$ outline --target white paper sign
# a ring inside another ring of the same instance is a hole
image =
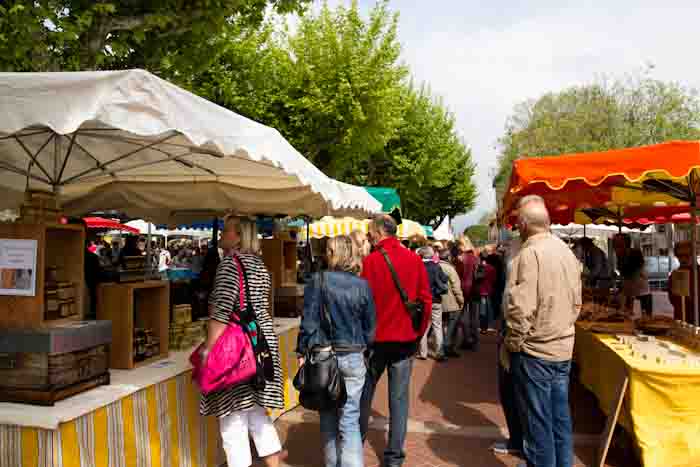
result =
[[[36,277],[37,249],[38,245],[36,240],[28,240],[0,239],[0,295],[36,296]]]

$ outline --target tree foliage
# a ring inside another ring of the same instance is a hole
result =
[[[605,150],[646,145],[677,139],[683,140],[700,138],[700,101],[695,91],[684,88],[678,84],[659,81],[644,74],[638,77],[619,80],[612,83],[600,82],[588,85],[568,88],[561,92],[546,94],[535,101],[527,101],[517,106],[507,123],[505,135],[499,140],[501,151],[499,169],[493,184],[501,194],[509,180],[513,161],[520,157],[541,156]]]
[[[470,152],[458,136],[453,115],[424,87],[416,88],[407,80],[408,68],[399,61],[400,45],[397,39],[397,17],[389,12],[385,1],[376,5],[367,20],[362,18],[354,1],[349,8],[339,7],[333,10],[324,5],[318,13],[309,13],[302,17],[295,32],[267,23],[256,31],[231,30],[224,50],[205,72],[197,74],[185,84],[198,93],[237,112],[278,129],[299,150],[329,176],[354,184],[396,187],[401,193],[405,216],[436,227],[446,215],[454,216],[472,208],[476,195],[472,177],[474,172]]]
[[[214,39],[231,23],[254,25],[261,22],[268,7],[282,13],[300,10],[310,0],[32,0],[8,0],[0,3],[0,68],[4,71],[46,71],[121,68],[138,66],[155,70],[173,63],[186,69],[198,69],[194,64],[205,64]]]
[[[367,174],[366,181],[373,184],[399,187],[405,216],[436,228],[446,216],[452,217],[472,209],[476,196],[476,190],[473,181],[474,169],[470,151],[458,135],[455,126],[455,119],[440,100],[434,98],[425,87],[417,89],[409,85],[404,89],[405,103],[404,118],[395,135],[382,152],[375,155],[367,168],[357,172]]]
[[[463,233],[476,245],[483,245],[488,243],[489,237],[489,226],[481,224],[478,224],[467,227]]]

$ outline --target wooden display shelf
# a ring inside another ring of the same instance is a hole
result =
[[[110,358],[110,368],[119,369],[131,369],[149,364],[161,359],[167,358],[169,349],[169,319],[170,311],[169,306],[170,294],[168,281],[147,281],[143,282],[100,284],[98,289],[97,314],[99,320],[112,320],[112,342]],[[133,347],[135,328],[151,328],[154,336],[160,340],[160,354],[142,361],[135,362]]]
[[[62,322],[80,320],[83,316],[83,300],[85,284],[84,272],[85,238],[85,231],[82,225],[68,224],[68,225],[48,223],[37,224],[17,223],[0,224],[0,239],[37,240],[37,261],[35,275],[36,285],[34,297],[12,296],[0,296],[0,328],[35,328]],[[60,281],[73,283],[75,287],[75,305],[77,313],[69,317],[53,320],[46,320],[45,283],[46,267],[57,267]]]
[[[277,294],[273,292],[278,290],[281,285],[292,281],[296,281],[297,273],[297,246],[296,241],[272,238],[274,239],[266,239],[262,241],[262,252],[263,260],[267,268],[271,275],[273,297]],[[276,300],[272,297],[271,304]]]

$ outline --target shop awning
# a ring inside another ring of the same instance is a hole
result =
[[[687,213],[696,201],[694,193],[699,193],[700,183],[700,141],[674,141],[650,146],[602,152],[522,159],[515,161],[509,187],[506,193],[502,215],[511,220],[519,199],[527,195],[534,194],[542,196],[547,203],[553,222],[561,224],[575,223],[609,223],[656,222],[654,218],[669,219],[674,215],[683,212]]]
[[[87,217],[83,219],[86,224],[88,229],[94,229],[115,230],[137,234],[140,233],[138,229],[121,223],[115,220],[98,217]]]
[[[401,210],[401,199],[396,189],[385,187],[365,187],[364,189],[373,197],[381,203],[381,212],[386,213],[391,213],[396,209]]]
[[[348,235],[355,230],[359,230],[366,233],[368,230],[369,220],[361,220],[347,217],[347,218],[324,217],[320,220],[309,225],[310,237],[318,239],[326,237],[335,237],[341,235]],[[306,229],[302,227],[301,231],[302,237],[306,238]]]
[[[116,210],[160,224],[174,225],[232,212],[244,215],[366,215],[380,210],[379,202],[354,189],[348,189],[325,175],[298,152],[277,131],[221,107],[142,70],[54,73],[0,73],[0,154],[0,209],[20,206],[26,188],[57,192],[67,215],[81,215],[98,210]]]
[[[403,219],[403,223],[398,226],[397,236],[402,239],[407,239],[416,236],[427,238],[427,234],[423,226],[422,226],[417,222],[407,219]]]

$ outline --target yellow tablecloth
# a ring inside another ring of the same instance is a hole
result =
[[[576,339],[576,360],[580,370],[579,378],[583,385],[597,396],[601,409],[608,415],[613,408],[619,385],[627,371],[629,378],[629,385],[620,416],[619,423],[635,438],[644,467],[700,467],[700,369],[681,366],[661,365],[633,357],[625,347],[617,344],[614,336],[597,334],[577,328]]]
[[[199,417],[199,393],[191,380],[191,370],[185,370],[176,376],[149,386],[73,419],[60,422],[57,429],[38,428],[25,420],[17,420],[17,424],[0,424],[0,467],[214,467],[224,464],[217,421],[216,417]],[[298,395],[291,382],[297,370],[295,350],[299,325],[286,327],[278,333],[285,392],[285,410],[293,409],[298,404]],[[52,408],[25,406],[28,419],[33,411],[51,411]],[[90,391],[73,397],[90,398]],[[276,417],[284,411],[272,411],[271,416]]]

